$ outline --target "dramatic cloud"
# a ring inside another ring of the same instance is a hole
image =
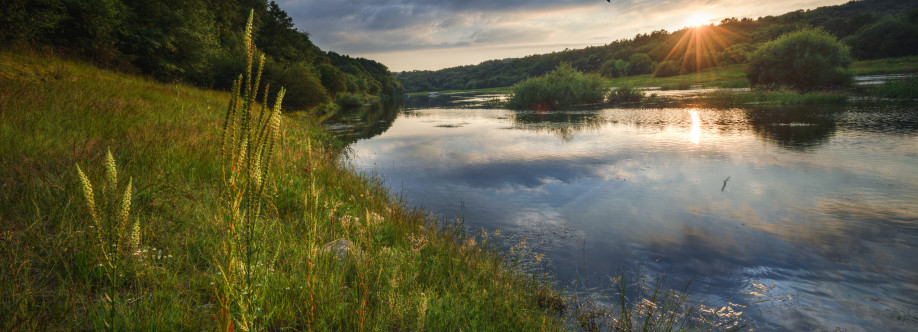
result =
[[[632,37],[636,34],[661,29],[674,30],[689,25],[691,20],[699,17],[713,21],[729,17],[755,17],[779,14],[792,10],[844,3],[846,0],[778,0],[765,2],[754,0],[614,0],[610,3],[602,0],[509,0],[505,1],[483,0],[460,1],[434,0],[390,0],[368,1],[310,0],[278,0],[279,5],[288,12],[300,30],[308,32],[316,44],[324,49],[381,61],[393,70],[434,69],[476,63],[486,60],[513,57],[609,43],[613,40]]]

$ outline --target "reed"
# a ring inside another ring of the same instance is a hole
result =
[[[112,154],[108,149],[104,163],[105,173],[105,180],[97,195],[89,178],[77,163],[76,170],[81,186],[85,206],[90,218],[91,223],[86,230],[86,234],[92,234],[90,248],[92,248],[96,257],[95,268],[101,272],[105,279],[104,290],[101,298],[107,307],[107,317],[103,318],[105,328],[111,331],[117,330],[116,316],[120,298],[117,288],[122,282],[128,269],[132,267],[130,259],[140,248],[139,218],[135,223],[129,234],[128,228],[131,203],[133,178],[129,178],[128,182],[120,195],[118,193],[118,171]]]
[[[238,328],[244,331],[256,330],[263,305],[265,283],[267,271],[272,268],[271,255],[264,244],[267,230],[263,207],[270,203],[270,193],[265,192],[281,118],[281,105],[285,92],[283,88],[278,92],[272,109],[268,109],[266,99],[259,102],[256,98],[264,65],[264,55],[258,53],[252,35],[254,10],[249,16],[244,34],[247,69],[233,84],[233,93],[228,104],[223,130],[221,150],[221,159],[223,186],[222,196],[224,209],[222,218],[226,232],[218,265],[219,273],[214,277],[219,286],[215,287],[221,308],[219,317],[221,330],[228,331]],[[263,98],[267,99],[270,89],[265,85]],[[253,77],[253,65],[258,66]],[[256,53],[259,60],[254,60]]]

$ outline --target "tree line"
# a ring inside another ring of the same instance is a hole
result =
[[[292,18],[273,1],[259,0],[8,0],[0,4],[0,42],[4,45],[23,45],[87,59],[98,65],[126,72],[148,75],[163,81],[182,81],[209,88],[227,89],[239,73],[244,71],[242,32],[249,10],[254,10],[255,34],[259,49],[265,54],[264,80],[277,88],[284,86],[288,92],[283,105],[285,110],[304,110],[329,102],[341,93],[356,93],[374,95],[402,95],[403,87],[386,66],[371,60],[323,51],[311,42],[308,33],[295,30]]]
[[[479,64],[448,68],[435,71],[412,71],[395,73],[407,92],[460,89],[477,89],[510,86],[531,77],[541,76],[553,70],[561,63],[570,63],[575,70],[614,77],[649,74],[659,77],[687,74],[715,66],[748,63],[752,54],[766,43],[788,33],[806,28],[818,28],[847,44],[856,59],[870,59],[914,55],[918,54],[918,2],[890,0],[864,0],[848,2],[842,5],[821,7],[811,10],[798,10],[781,15],[752,18],[726,18],[717,25],[706,26],[702,29],[686,28],[673,32],[661,30],[640,34],[630,39],[617,40],[605,45],[516,58],[486,61]],[[704,43],[703,48],[694,47],[692,43]]]

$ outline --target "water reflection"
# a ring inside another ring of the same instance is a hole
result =
[[[383,133],[389,129],[400,111],[403,109],[403,100],[393,99],[395,100],[384,100],[358,107],[353,107],[343,108],[327,120],[325,124],[326,128],[347,143],[351,143],[361,139],[366,139],[374,137]]]
[[[495,109],[501,107],[502,103],[508,97],[504,94],[495,93],[491,94],[465,93],[444,93],[435,96],[425,95],[409,95],[404,104],[407,109],[434,109],[439,108],[462,109],[468,109],[472,108],[481,109]]]
[[[605,120],[602,116],[600,111],[596,110],[568,111],[558,111],[554,112],[546,111],[531,111],[523,110],[521,111],[514,111],[512,118],[512,127],[515,129],[520,129],[538,132],[544,132],[552,134],[560,138],[565,141],[571,141],[576,133],[591,130],[595,131],[602,126]]]
[[[639,265],[650,274],[665,272],[676,287],[695,277],[696,295],[715,305],[733,303],[750,306],[745,312],[755,314],[760,330],[806,330],[838,328],[852,330],[913,330],[918,324],[918,206],[918,112],[914,109],[847,109],[783,111],[779,110],[619,109],[541,113],[479,108],[461,109],[419,109],[402,113],[384,134],[352,144],[357,167],[380,174],[387,183],[413,203],[449,216],[464,214],[470,229],[502,227],[514,239],[526,237],[537,251],[545,253],[561,283],[582,280],[596,281],[620,269],[632,270]]]
[[[758,135],[775,142],[786,148],[794,150],[805,150],[813,148],[825,142],[833,136],[836,130],[835,113],[845,111],[841,107],[831,108],[811,108],[783,108],[777,109],[773,108],[753,109],[746,113],[750,125]]]
[[[701,122],[698,110],[689,110],[692,122],[690,136],[693,143],[698,144],[700,140],[701,134]]]

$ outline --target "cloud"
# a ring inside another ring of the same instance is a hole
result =
[[[842,3],[847,0],[816,0],[802,1],[778,0],[764,3],[756,0],[614,0],[610,3],[599,0],[474,0],[468,1],[418,0],[343,1],[319,0],[278,0],[279,4],[293,19],[298,29],[308,32],[315,43],[322,49],[384,61],[392,70],[433,69],[473,63],[495,58],[516,57],[545,52],[547,45],[570,45],[574,48],[606,44],[612,41],[663,28],[671,31],[688,25],[687,18],[693,14],[710,16],[713,21],[728,17],[754,17],[778,14],[792,10]],[[446,50],[464,56],[444,57],[437,63],[420,57],[429,56],[429,50]],[[550,52],[563,49],[546,49]],[[495,49],[502,50],[489,55]]]

